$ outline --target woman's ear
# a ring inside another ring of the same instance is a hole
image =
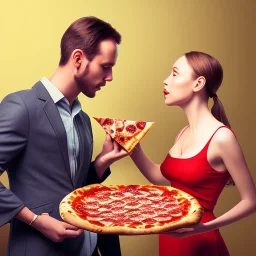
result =
[[[197,92],[203,89],[206,83],[206,81],[205,77],[201,76],[197,78],[195,82],[196,82],[193,90],[196,92]]]

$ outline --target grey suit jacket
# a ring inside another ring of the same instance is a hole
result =
[[[76,179],[73,182],[71,179],[67,146],[67,141],[65,129],[59,113],[52,99],[41,82],[37,82],[31,90],[20,91],[9,95],[5,97],[0,105],[0,174],[6,169],[9,177],[10,191],[0,183],[0,226],[5,224],[11,221],[9,242],[7,255],[55,256],[68,255],[78,255],[84,241],[84,234],[76,238],[66,239],[60,243],[54,243],[32,227],[14,218],[13,217],[25,206],[32,210],[36,214],[47,212],[56,219],[61,220],[59,213],[59,204],[63,197],[75,189],[87,184],[100,182],[91,163],[93,144],[91,125],[89,117],[82,111],[76,116],[75,121],[77,124],[79,137],[80,149]],[[109,175],[110,171],[106,170],[103,180]]]

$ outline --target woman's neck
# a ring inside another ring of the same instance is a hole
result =
[[[190,134],[194,134],[200,132],[204,129],[205,129],[206,123],[208,127],[212,122],[212,124],[217,123],[215,119],[212,115],[208,107],[208,103],[209,102],[195,99],[194,100],[182,108],[184,111],[187,117],[190,128]]]

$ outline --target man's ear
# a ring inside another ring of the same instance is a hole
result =
[[[197,92],[203,89],[206,83],[206,81],[205,77],[201,76],[197,78],[195,82],[195,85],[193,89],[196,93]]]
[[[89,62],[81,49],[76,49],[72,52],[71,56],[72,62],[74,66],[78,69],[80,68],[82,64],[85,66],[87,66],[88,62]]]

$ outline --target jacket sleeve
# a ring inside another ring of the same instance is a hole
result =
[[[102,177],[100,179],[98,176],[95,168],[94,167],[94,162],[91,162],[89,168],[87,176],[85,181],[83,184],[85,185],[83,186],[96,183],[100,183],[104,181],[111,173],[110,168],[107,168],[104,173]],[[93,141],[93,135],[91,123],[89,116],[84,112],[83,113],[82,117],[87,126],[89,130],[90,135]]]
[[[6,170],[8,170],[8,166],[23,149],[26,145],[29,132],[29,118],[27,109],[25,104],[21,98],[17,93],[8,95],[6,98],[4,98],[0,105],[0,175]],[[23,202],[10,190],[12,189],[8,189],[0,182],[0,226],[4,225],[12,219],[24,206]]]
[[[87,178],[85,186],[86,185],[97,183],[102,183],[111,173],[110,168],[107,168],[104,173],[102,177],[100,179],[98,176],[96,171],[94,167],[94,162],[91,162],[89,169]]]

